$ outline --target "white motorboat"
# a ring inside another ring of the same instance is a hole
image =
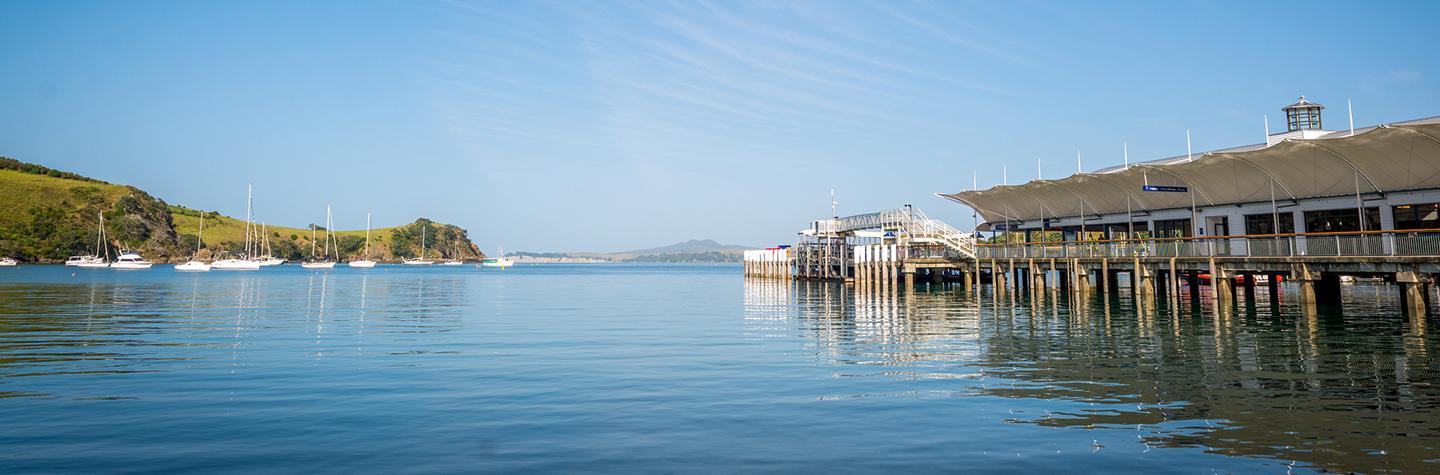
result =
[[[312,226],[312,259],[301,264],[303,268],[310,269],[332,269],[339,257],[338,244],[331,229],[333,228],[333,217],[330,205],[327,203],[326,219],[325,223],[326,233],[324,241],[324,254],[317,254],[318,247],[316,243],[317,233],[316,226]],[[335,253],[335,259],[331,259],[331,250],[333,246]]]
[[[464,261],[457,260],[451,259],[453,260],[448,260],[440,263],[439,265],[446,266],[460,266],[464,264]]]
[[[423,225],[421,226],[422,232],[422,252],[418,258],[408,258],[402,259],[402,264],[407,265],[414,265],[418,266],[420,265],[429,266],[434,264],[434,261],[427,260],[424,258],[426,253],[426,229]]]
[[[273,257],[263,256],[256,259],[256,262],[262,267],[267,267],[272,266],[281,265],[287,262],[285,259]]]
[[[116,261],[110,264],[110,268],[118,270],[142,270],[151,268],[154,264],[146,260],[136,252],[126,250],[122,250]]]
[[[108,255],[108,246],[104,246],[104,220],[103,213],[98,213],[99,223],[97,230],[97,240],[95,253],[87,256],[73,256],[67,259],[66,265],[84,268],[109,268]],[[101,257],[102,251],[106,257]]]
[[[495,267],[503,269],[514,265],[514,261],[510,259],[505,259],[503,251],[503,247],[501,247],[496,257],[483,259],[479,266],[480,267]]]
[[[18,266],[18,261],[15,259],[6,257],[8,258],[0,258],[0,267],[14,267]]]
[[[205,220],[204,212],[202,213],[197,239],[196,254],[187,262],[175,266],[175,270],[179,271],[194,272],[206,272],[211,270],[211,264],[203,262],[198,260],[198,254],[203,244],[203,231]]]
[[[174,267],[176,271],[193,272],[207,272],[211,270],[211,264],[200,261],[192,260],[182,264],[178,264]]]
[[[366,239],[365,243],[364,254],[361,259],[351,261],[347,264],[353,268],[372,268],[376,266],[376,262],[370,259],[370,242],[371,220],[371,213],[367,212],[367,218]]]

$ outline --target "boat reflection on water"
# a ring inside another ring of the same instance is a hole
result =
[[[1402,316],[1393,286],[1347,286],[1344,308],[1305,312],[1282,290],[1273,301],[1264,289],[1242,297],[1234,308],[1216,310],[1206,295],[1136,301],[1130,294],[1077,296],[1052,289],[1044,292],[965,292],[956,284],[923,284],[914,292],[891,285],[845,285],[819,282],[746,279],[745,314],[751,330],[805,332],[824,364],[890,368],[881,374],[903,380],[954,380],[945,397],[997,399],[1013,406],[1005,422],[1065,430],[1130,431],[1140,451],[1186,446],[1220,454],[1269,458],[1297,466],[1340,471],[1433,471],[1440,458],[1434,447],[1440,439],[1440,377],[1432,350],[1438,342],[1427,330],[1430,320]]]

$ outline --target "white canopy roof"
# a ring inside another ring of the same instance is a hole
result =
[[[1440,188],[1440,116],[1358,130],[1352,136],[1347,132],[1335,132],[1318,139],[1287,139],[1270,146],[1252,145],[1194,155],[1192,160],[1182,156],[1074,175],[1059,180],[1037,180],[1022,184],[939,195],[973,207],[988,222],[1065,217],[1190,207],[1193,201],[1199,206],[1270,201],[1272,187],[1276,198],[1284,200],[1352,194],[1358,189],[1365,193]],[[1142,192],[1144,184],[1188,187],[1190,193]]]

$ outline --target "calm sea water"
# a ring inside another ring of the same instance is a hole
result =
[[[180,274],[160,267],[147,272],[83,271],[43,265],[0,270],[0,473],[150,471],[297,472],[690,471],[1145,471],[1149,472],[1440,471],[1440,341],[1431,322],[1401,317],[1394,287],[1346,286],[1346,308],[1308,316],[1297,311],[1292,288],[1273,306],[1264,291],[1229,315],[1215,316],[1207,299],[1139,311],[1127,295],[1072,304],[1065,298],[970,296],[941,285],[913,292],[743,279],[735,266],[556,265],[495,269],[390,267],[312,273],[294,266],[251,273]]]

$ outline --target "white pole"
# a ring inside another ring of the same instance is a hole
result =
[[[838,203],[835,200],[835,193],[833,187],[830,191],[830,198],[832,209],[832,219],[838,218],[838,215],[836,213],[836,208]]]
[[[1264,135],[1265,145],[1268,147],[1270,144],[1269,135],[1268,114],[1264,115],[1263,114],[1265,131]]]
[[[1008,187],[1008,165],[1002,165],[1002,183]]]
[[[1128,170],[1129,166],[1128,155],[1128,142],[1122,142],[1123,155],[1124,159],[1124,168]]]
[[[1041,164],[1041,159],[1037,157],[1037,174],[1036,179],[1037,181],[1042,179]]]
[[[1188,129],[1186,130],[1187,150],[1187,163],[1193,160],[1191,148],[1191,141],[1190,130]]]
[[[978,190],[978,173],[972,168],[972,191]]]
[[[1351,100],[1347,97],[1347,111],[1349,118],[1349,127],[1350,131],[1349,135],[1352,136],[1354,135],[1354,129],[1353,108],[1351,104]]]
[[[1274,223],[1271,235],[1272,234],[1280,234],[1278,211],[1278,208],[1274,192],[1274,181],[1273,178],[1270,182],[1270,193],[1272,205],[1272,211]],[[1246,229],[1248,234],[1250,230]]]
[[[1358,171],[1354,171],[1354,180],[1356,193],[1357,213],[1357,219],[1360,231],[1366,231],[1363,201],[1361,196],[1360,185],[1358,179]]]
[[[1083,167],[1081,153],[1078,149],[1077,151],[1077,174],[1083,173]]]

